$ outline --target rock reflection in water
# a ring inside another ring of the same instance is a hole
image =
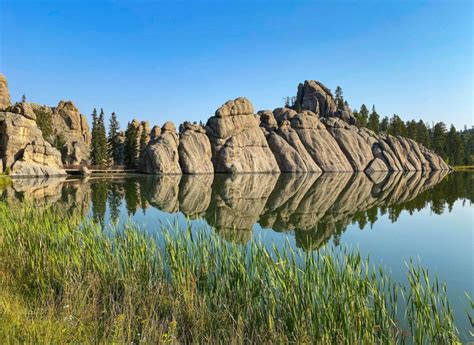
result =
[[[411,211],[424,208],[429,203],[436,213],[442,212],[446,204],[452,204],[459,196],[473,200],[472,189],[472,174],[452,174],[445,179],[446,172],[434,172],[428,173],[412,172],[408,173],[376,173],[369,176],[363,173],[299,174],[186,175],[182,176],[144,176],[81,180],[51,179],[36,179],[14,180],[12,185],[0,192],[2,198],[13,202],[31,200],[41,205],[58,205],[68,212],[78,212],[85,217],[90,209],[94,219],[103,224],[106,220],[117,221],[123,209],[122,202],[130,216],[152,207],[168,213],[180,212],[190,219],[204,219],[222,238],[240,243],[246,243],[252,236],[252,230],[255,224],[280,232],[294,232],[297,246],[310,250],[318,248],[332,239],[337,243],[341,234],[351,223],[358,223],[361,228],[376,222],[378,215],[388,213],[390,220],[395,221],[403,209]]]

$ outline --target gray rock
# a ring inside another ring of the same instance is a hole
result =
[[[212,174],[214,170],[212,163],[212,154],[210,142],[202,126],[185,122],[180,126],[179,143],[178,151],[179,153],[179,162],[183,173],[188,174]]]
[[[6,78],[4,75],[0,74],[0,111],[6,109],[10,106],[11,102],[10,99],[10,95]]]
[[[178,150],[179,140],[175,130],[177,129],[172,122],[166,122],[162,129],[161,135],[156,140],[149,143],[141,155],[139,162],[139,171],[150,174],[181,174],[182,172],[180,167]]]
[[[216,110],[216,115],[209,119],[206,126],[206,132],[211,142],[212,156],[212,160],[215,172],[229,173],[274,172],[280,172],[278,165],[270,149],[263,133],[259,126],[259,122],[253,114],[253,106],[247,99],[242,97],[234,100],[226,102],[223,106]]]
[[[345,172],[353,170],[349,162],[336,141],[333,137],[327,130],[325,126],[315,114],[311,112],[304,112],[293,117],[291,124],[300,137],[301,141],[311,157],[324,172]]]

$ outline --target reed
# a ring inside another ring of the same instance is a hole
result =
[[[24,205],[11,206],[0,201],[0,337],[7,343],[90,343],[228,342],[232,343],[263,342],[344,343],[452,343],[458,341],[458,335],[446,294],[446,287],[435,280],[431,282],[428,271],[408,263],[408,286],[392,281],[387,273],[356,252],[345,249],[306,253],[287,244],[281,249],[267,250],[258,240],[242,246],[226,242],[207,229],[198,231],[171,226],[159,226],[154,234],[146,233],[130,223],[121,228],[111,227],[104,229],[92,221],[83,221],[79,215],[67,215],[52,208],[47,209]]]

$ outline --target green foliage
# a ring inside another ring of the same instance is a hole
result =
[[[55,136],[53,142],[53,146],[59,150],[61,150],[65,144],[66,142],[63,134],[61,133],[59,133],[59,134]]]
[[[53,134],[52,121],[52,114],[49,112],[44,111],[40,109],[35,112],[36,116],[36,122],[38,127],[42,132],[43,138],[51,143],[51,138]]]
[[[407,131],[406,126],[404,122],[398,115],[394,114],[390,120],[388,128],[388,133],[395,136],[405,136],[407,135]]]
[[[306,253],[287,244],[281,249],[268,250],[259,242],[251,242],[246,247],[228,243],[213,233],[205,230],[159,228],[154,234],[143,231],[130,224],[122,228],[103,228],[92,222],[85,222],[77,215],[25,205],[10,206],[0,201],[0,284],[0,333],[6,343],[187,343],[247,342],[252,343],[451,343],[459,341],[445,287],[439,288],[438,279],[432,280],[427,271],[410,263],[407,268],[408,288],[393,281],[382,267],[377,267],[357,253],[346,250],[325,250]],[[397,321],[399,307],[405,311],[408,330]]]
[[[119,130],[120,132],[120,126],[116,116],[115,112],[112,112],[110,119],[109,125],[108,142],[108,155],[110,160],[115,164],[123,161],[122,153],[120,149],[120,144],[118,140]]]
[[[138,142],[138,129],[131,123],[129,123],[125,134],[124,155],[124,162],[127,167],[135,168],[138,163],[138,155],[139,151]]]
[[[335,99],[336,105],[338,110],[344,110],[344,106],[345,102],[344,101],[342,88],[339,86],[337,86],[335,92]]]
[[[140,136],[139,150],[141,154],[144,151],[147,145],[147,142],[148,136],[145,130],[143,129]]]
[[[96,109],[94,109],[92,116],[93,120],[91,150],[91,160],[93,165],[103,166],[107,166],[109,163],[109,153],[105,127],[104,121],[104,113],[102,108],[98,118]]]
[[[369,114],[369,111],[365,105],[366,104],[362,104],[359,111],[354,115],[356,118],[356,123],[358,127],[367,127]]]
[[[447,140],[447,132],[446,125],[442,122],[438,122],[440,123],[436,123],[432,131],[431,140],[431,146],[434,151],[438,154],[445,159],[447,158],[447,150],[446,146]]]
[[[369,116],[367,127],[373,131],[377,133],[378,133],[380,129],[379,127],[380,117],[378,113],[377,113],[375,109],[375,105],[373,105],[372,110]]]

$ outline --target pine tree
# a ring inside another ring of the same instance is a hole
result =
[[[442,122],[438,122],[440,123],[436,123],[434,127],[433,127],[431,145],[434,151],[438,154],[445,159],[447,158],[446,147],[446,134],[447,130],[446,129],[446,125]]]
[[[92,121],[91,142],[91,147],[90,158],[92,165],[97,165],[98,159],[98,151],[97,144],[98,140],[97,135],[97,110],[94,108],[92,115]]]
[[[416,125],[416,137],[418,142],[424,146],[428,148],[430,148],[431,147],[430,142],[430,137],[429,130],[426,124],[421,120],[419,120]]]
[[[407,137],[416,141],[418,141],[417,132],[417,124],[415,120],[411,120],[406,123],[406,128],[407,130],[406,135]]]
[[[380,132],[388,132],[389,124],[389,119],[386,115],[382,120],[379,127]]]
[[[373,104],[372,111],[369,116],[368,124],[368,128],[377,133],[379,132],[379,125],[380,117],[376,111],[375,108],[375,106]]]
[[[406,136],[406,126],[404,122],[398,115],[394,114],[390,120],[388,131],[389,134],[396,136]]]
[[[120,126],[116,116],[115,112],[112,112],[109,122],[108,145],[108,156],[110,160],[115,164],[121,161],[119,146],[118,137]]]
[[[107,139],[106,134],[104,113],[102,108],[97,121],[97,130],[96,134],[97,138],[97,160],[96,164],[101,166],[105,166],[109,164],[108,154]]]
[[[344,110],[344,105],[343,92],[341,87],[339,86],[338,85],[335,91],[335,97],[336,105],[338,110]]]
[[[455,127],[451,124],[450,130],[447,135],[447,139],[446,152],[448,159],[449,164],[456,165],[462,165],[465,157],[465,151],[464,144],[459,133],[457,132]]]
[[[367,127],[368,122],[369,112],[365,104],[362,104],[356,118],[358,128],[359,127]]]
[[[138,134],[137,129],[132,123],[129,123],[125,134],[124,155],[124,161],[126,166],[134,169],[137,165],[138,147],[137,142],[137,138]]]
[[[24,103],[26,102],[26,96],[24,93],[22,96],[21,102]]]
[[[142,153],[145,149],[147,145],[147,136],[148,136],[145,130],[145,128],[144,126],[141,132],[139,146],[139,152]]]

